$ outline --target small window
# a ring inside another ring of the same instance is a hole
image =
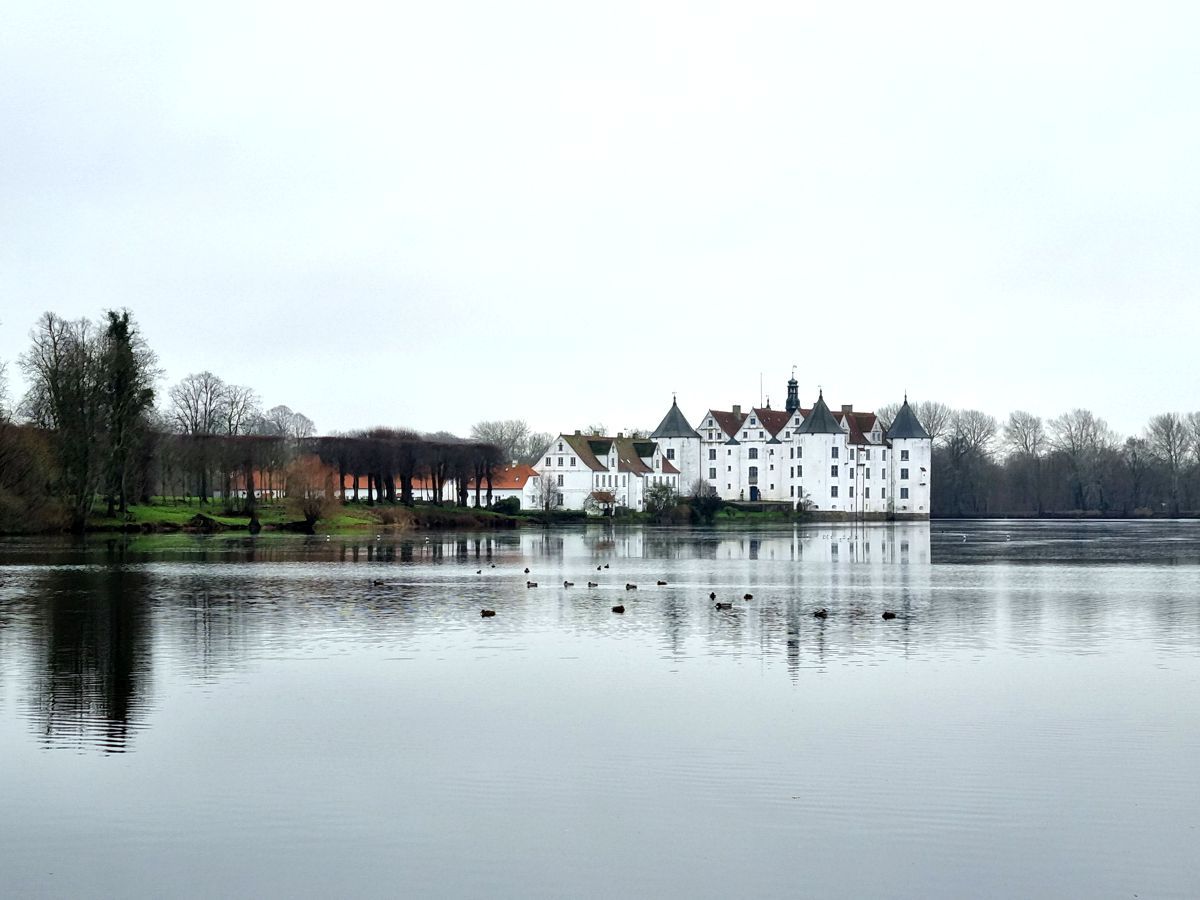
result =
[[[709,453],[708,458],[710,460],[715,460],[717,457],[717,452],[715,448],[711,448],[713,449],[709,449]]]
[[[564,477],[562,474],[558,474],[557,479],[557,486],[563,486],[564,482]]]
[[[869,486],[864,488],[864,499],[869,499],[870,497],[870,490]]]
[[[909,491],[907,487],[902,487],[900,490],[900,499],[904,500],[909,498]]]
[[[870,460],[870,450],[865,448],[862,452],[863,458],[868,461]]]
[[[552,465],[552,458],[547,456],[545,464],[548,466]]]
[[[881,499],[886,499],[886,488],[884,487],[883,489],[882,487],[880,493]]]
[[[900,468],[900,480],[907,480],[909,477],[909,468]]]
[[[830,497],[834,498],[838,498],[838,486],[837,485],[831,487]]]
[[[764,433],[761,429],[758,434],[760,439],[761,439],[764,437]]]
[[[558,444],[558,452],[563,452],[563,442],[560,441]]]
[[[831,465],[831,477],[836,478],[839,476],[839,469],[838,465],[834,464],[835,465]]]
[[[756,424],[756,419],[752,416],[749,421],[749,424],[752,426]]]
[[[802,458],[803,456],[803,449],[804,448],[801,447],[797,448],[797,458]]]
[[[710,467],[708,476],[710,480],[714,480],[717,476],[717,471],[715,467]]]
[[[802,478],[803,476],[803,469],[802,465],[797,467],[797,477]]]
[[[849,460],[853,461],[855,458],[855,451],[852,447],[849,451]]]
[[[758,466],[750,466],[748,474],[750,479],[757,479],[758,475]]]
[[[852,484],[849,488],[849,495],[848,493],[849,498],[854,498],[855,494],[855,488]]]
[[[675,458],[675,452],[674,448],[668,448],[666,451],[666,458],[673,461]]]
[[[789,477],[794,479],[795,475],[795,468],[794,466],[789,468]]]
[[[909,451],[903,448],[900,452],[901,456],[900,457],[901,461],[909,461]]]
[[[569,461],[572,467],[576,465],[576,458],[572,456]]]
[[[758,448],[750,448],[748,454],[748,459],[758,459]]]
[[[748,433],[747,431],[743,431],[743,439],[747,439],[748,437]]]
[[[839,447],[835,446],[831,448],[831,458],[837,459],[839,456]]]

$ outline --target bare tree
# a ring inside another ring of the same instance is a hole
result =
[[[602,436],[608,434],[608,430],[607,425],[601,422],[596,422],[593,424],[588,425],[583,428],[582,433],[586,435],[598,435]]]
[[[995,418],[978,410],[959,410],[954,412],[949,430],[951,435],[962,443],[963,449],[985,458],[991,457],[998,428],[997,422]]]
[[[1180,503],[1180,479],[1187,462],[1192,438],[1188,424],[1183,417],[1175,413],[1164,413],[1152,417],[1148,425],[1146,439],[1153,457],[1164,467],[1168,479],[1170,510],[1172,515],[1178,516]]]
[[[22,407],[35,424],[51,429],[60,482],[59,491],[67,503],[72,530],[83,531],[102,477],[105,456],[103,420],[105,383],[102,347],[94,328],[86,318],[71,322],[47,311],[39,320],[31,334],[32,348],[19,359],[30,386]]]
[[[486,444],[492,444],[499,448],[505,462],[509,463],[519,460],[525,456],[528,451],[530,429],[525,420],[515,419],[481,421],[472,426],[470,438],[474,441]]]
[[[251,388],[239,385],[227,385],[223,395],[221,409],[221,430],[226,434],[234,437],[250,433],[253,423],[261,417],[258,394]]]
[[[938,401],[922,401],[913,405],[913,411],[935,444],[942,442],[949,436],[954,416],[954,410],[946,404]]]
[[[528,438],[525,450],[518,459],[522,463],[529,465],[535,465],[542,453],[551,443],[555,436],[547,432],[533,432]]]
[[[182,434],[205,435],[219,433],[221,429],[222,415],[226,394],[226,385],[219,377],[206,370],[200,373],[190,374],[168,390],[168,396],[171,402],[170,416]]]
[[[2,361],[0,361],[0,424],[4,424],[10,421],[11,417],[11,412],[9,406],[7,377],[6,373],[7,365]]]
[[[1089,410],[1076,408],[1055,418],[1049,422],[1050,433],[1049,446],[1064,458],[1070,472],[1072,491],[1077,509],[1087,510],[1094,500],[1101,509],[1106,505],[1100,474],[1100,464],[1105,454],[1115,448],[1117,441],[1115,434],[1103,419],[1096,416]]]
[[[1146,483],[1153,459],[1148,442],[1144,439],[1130,436],[1125,442],[1121,450],[1121,462],[1128,476],[1129,492],[1128,508],[1134,510],[1142,507]]]
[[[1008,420],[1004,427],[1003,442],[1006,449],[1011,453],[1039,457],[1046,451],[1047,439],[1042,419],[1034,414],[1018,410],[1010,413]]]

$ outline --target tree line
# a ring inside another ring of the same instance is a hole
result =
[[[131,503],[149,503],[153,497],[192,501],[250,515],[253,524],[260,495],[296,497],[309,524],[345,485],[348,499],[376,503],[414,503],[414,482],[426,481],[435,504],[446,500],[469,505],[469,485],[474,484],[475,505],[490,505],[493,471],[510,460],[496,443],[481,439],[463,440],[444,432],[425,434],[406,429],[380,427],[318,437],[313,420],[283,404],[265,409],[253,388],[229,383],[208,371],[188,375],[160,395],[161,368],[129,310],[107,311],[97,324],[86,318],[67,320],[50,311],[39,318],[30,335],[30,348],[17,360],[29,389],[14,407],[9,400],[4,366],[0,364],[0,532],[37,529],[59,524],[81,532],[100,498],[109,517],[124,515]],[[526,453],[531,436],[527,428],[519,438]]]
[[[912,405],[915,413],[932,438],[931,512],[936,516],[1081,514],[1135,516],[1191,514],[1200,509],[1200,412],[1163,412],[1151,416],[1139,435],[1121,436],[1091,410],[1076,408],[1048,420],[1023,410],[1012,411],[1004,421],[975,409],[954,409],[943,403],[930,401]],[[877,412],[884,425],[889,425],[900,405],[893,402]]]

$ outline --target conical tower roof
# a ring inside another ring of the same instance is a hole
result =
[[[824,401],[823,393],[819,393],[819,397],[809,415],[795,431],[796,434],[842,434],[842,429]]]
[[[672,438],[699,438],[700,436],[689,424],[678,406],[677,401],[673,398],[672,406],[659,425],[651,435],[653,439]]]
[[[928,439],[931,437],[921,424],[911,409],[906,398],[887,432],[888,439]]]

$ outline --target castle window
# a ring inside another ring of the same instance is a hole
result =
[[[830,492],[831,498],[838,498],[838,486],[832,486]]]
[[[900,468],[900,480],[907,480],[909,477],[909,468]]]
[[[902,487],[900,490],[900,499],[909,499],[909,492],[907,487]]]
[[[789,477],[794,479],[795,475],[795,468],[794,466],[789,468]]]
[[[761,439],[764,437],[764,433],[761,429],[758,434],[759,434],[759,438]]]
[[[886,488],[881,488],[881,492],[880,493],[881,499],[886,499]]]
[[[758,448],[750,448],[748,454],[748,459],[758,459]]]
[[[869,486],[864,488],[864,496],[865,500],[870,498],[870,490]]]
[[[855,458],[855,451],[852,447],[849,451],[849,459],[853,461]]]
[[[715,460],[717,457],[717,452],[715,448],[711,448],[713,449],[709,449],[709,453],[708,460]]]
[[[850,498],[854,498],[855,494],[855,488],[852,484],[849,488],[849,496]]]
[[[748,474],[750,479],[757,479],[758,475],[758,466],[750,466]]]
[[[557,458],[557,466],[561,468],[564,464],[564,460],[561,456]]]
[[[546,460],[545,465],[548,466],[552,465],[552,458],[547,456]]]
[[[901,450],[901,461],[909,461],[909,450]]]
[[[666,458],[669,460],[675,460],[675,452],[674,448],[668,448],[666,452]]]
[[[560,473],[557,477],[557,486],[563,486],[564,480],[564,476]]]
[[[752,426],[756,424],[756,419],[752,416],[750,419],[749,424]]]
[[[870,460],[870,449],[862,449],[862,455],[865,460]]]
[[[747,431],[743,431],[743,439],[747,439],[748,437],[748,433]]]
[[[709,476],[708,476],[710,480],[714,480],[717,476],[715,467],[711,467],[709,470]]]
[[[836,478],[839,476],[839,469],[838,465],[834,464],[835,465],[831,465],[831,477]]]
[[[803,469],[802,465],[797,467],[797,477],[802,478],[803,476]]]
[[[576,458],[572,456],[569,461],[571,467],[576,465]]]
[[[871,471],[868,467],[865,471],[865,477],[868,481],[871,477]]]
[[[560,441],[558,444],[558,452],[563,452],[563,442]]]
[[[839,456],[839,447],[835,446],[831,448],[831,458],[837,459]]]

